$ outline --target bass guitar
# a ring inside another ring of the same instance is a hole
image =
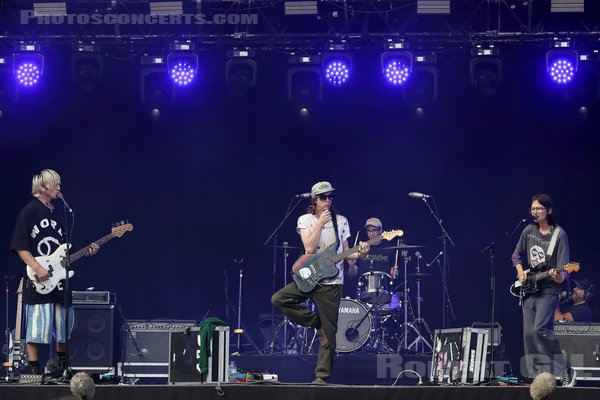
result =
[[[336,266],[336,263],[359,251],[359,245],[337,254],[338,243],[336,242],[326,248],[323,252],[315,254],[305,254],[299,257],[293,265],[292,270],[293,278],[296,283],[299,290],[304,293],[311,292],[322,280],[335,277],[339,272]],[[403,230],[392,230],[394,231],[384,232],[378,236],[374,237],[366,242],[369,245],[376,243],[384,239],[389,241],[396,237],[403,236]]]
[[[54,290],[61,280],[66,279],[66,271],[65,266],[67,261],[66,256],[67,244],[62,244],[56,249],[52,255],[48,256],[39,256],[35,258],[42,267],[48,271],[48,280],[43,282],[39,282],[33,268],[27,265],[26,270],[27,275],[35,287],[36,291],[41,294],[47,294]],[[92,243],[94,243],[100,246],[112,239],[116,237],[120,237],[125,233],[133,230],[133,225],[129,223],[123,224],[112,228],[111,233]],[[71,264],[87,254],[88,254],[90,245],[79,251],[69,256],[69,263]],[[69,278],[74,275],[74,271],[69,270]]]
[[[525,270],[527,278],[526,282],[523,284],[518,280],[513,283],[510,288],[510,293],[514,296],[520,299],[520,305],[526,296],[535,293],[539,290],[538,286],[538,282],[543,279],[549,277],[549,271],[540,272],[536,273],[530,269]],[[568,273],[577,272],[580,268],[580,264],[573,262],[554,269],[559,273],[566,270]]]
[[[7,362],[3,363],[3,366],[7,367],[9,372],[13,373],[15,375],[20,374],[22,368],[28,364],[24,347],[25,347],[24,340],[21,340],[22,310],[23,277],[21,278],[17,292],[17,300],[16,319],[14,332],[9,335],[9,343],[8,358]]]

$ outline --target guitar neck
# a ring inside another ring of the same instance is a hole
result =
[[[115,235],[111,232],[105,236],[93,242],[89,245],[73,254],[69,256],[70,263],[72,263],[76,261],[82,257],[86,255],[86,254],[89,250],[89,246],[94,243],[100,246],[104,244],[115,237]],[[63,262],[63,267],[64,265],[64,260]]]
[[[336,256],[332,258],[332,261],[336,263],[344,259],[350,255],[359,251],[361,245],[357,245],[336,255]],[[375,237],[374,237],[366,242],[369,245],[379,242],[383,239],[383,235],[379,235]]]
[[[527,278],[529,279],[533,278],[536,282],[537,281],[544,279],[548,277],[550,270],[539,273],[536,274],[532,277]],[[563,267],[556,267],[555,269],[557,273],[559,273],[566,269],[566,266],[561,266]]]
[[[15,333],[14,340],[20,340],[21,332],[22,309],[22,294],[23,282],[23,278],[21,278],[19,287],[18,291],[17,302],[16,319],[15,326]]]

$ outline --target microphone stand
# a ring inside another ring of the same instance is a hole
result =
[[[454,321],[455,319],[453,309],[447,287],[447,281],[449,274],[449,260],[447,248],[447,241],[449,241],[453,248],[455,244],[445,228],[440,217],[432,208],[428,202],[426,197],[422,197],[423,201],[429,209],[431,214],[439,225],[442,235],[441,237],[442,241],[443,263],[441,277],[444,288],[442,303],[443,303],[442,314],[442,328],[445,328],[449,325],[447,311],[450,310]]]
[[[65,341],[64,345],[65,353],[65,367],[63,375],[61,379],[64,381],[69,381],[72,375],[70,370],[69,349],[69,341],[70,337],[69,333],[69,312],[70,308],[69,301],[70,298],[69,293],[69,276],[71,260],[70,259],[70,249],[71,243],[70,232],[73,232],[68,230],[67,211],[72,215],[72,228],[74,225],[75,214],[67,204],[65,200],[61,197],[64,207],[64,218],[65,224],[64,228],[65,242],[66,245],[65,250],[65,263],[64,267],[66,272],[64,282],[64,295],[65,317],[64,323]],[[58,336],[56,346],[58,347]]]
[[[492,382],[493,372],[495,343],[495,327],[496,323],[495,318],[496,283],[495,268],[495,250],[497,245],[513,235],[524,222],[527,220],[522,218],[510,234],[507,231],[505,234],[498,242],[494,241],[491,242],[481,250],[481,253],[488,252],[490,265],[490,279],[491,301],[491,311],[490,334],[490,341],[491,349],[489,373],[489,382]]]
[[[292,203],[296,197],[292,197],[288,206],[288,208],[282,220],[265,241],[263,245],[266,246],[273,238],[273,242],[272,246],[273,250],[272,289],[272,293],[276,293],[276,285],[275,287],[277,264],[277,233],[291,214],[297,207],[302,202],[302,198],[298,198],[294,205],[291,207]],[[274,354],[275,319],[275,308],[273,304],[271,304],[271,335],[272,339],[271,354]],[[287,271],[284,270],[284,287],[287,283]],[[284,257],[287,257],[287,249],[284,247]]]

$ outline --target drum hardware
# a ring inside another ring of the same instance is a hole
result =
[[[418,352],[425,353],[425,345],[432,351],[432,345],[421,333],[424,329],[432,343],[433,335],[427,323],[421,314],[421,304],[423,300],[421,296],[421,277],[432,275],[430,274],[424,274],[420,272],[420,260],[422,257],[418,250],[415,254],[417,261],[416,273],[410,275],[415,277],[416,284],[417,306],[417,316],[410,324],[417,334],[417,336],[414,340],[408,347],[410,349],[414,346],[415,351]],[[420,345],[422,349],[419,349]]]
[[[371,304],[388,304],[391,300],[391,292],[388,288],[392,286],[393,282],[393,278],[388,273],[380,271],[374,271],[372,265],[369,272],[363,273],[359,279],[357,290],[357,298]]]
[[[402,241],[395,246],[387,247],[385,247],[380,250],[396,250],[414,248],[422,248],[426,246],[418,245],[410,245],[402,243]]]
[[[288,343],[288,339],[296,338],[296,328],[294,324],[288,320],[288,318],[284,313],[283,319],[274,330],[272,339],[267,345],[267,349],[270,349],[272,355],[276,350],[285,352],[289,352]],[[283,271],[284,285],[288,284],[287,283],[288,259],[289,255],[288,249],[300,249],[297,247],[288,245],[288,242],[284,241],[282,246],[275,245],[267,246],[276,249],[280,248],[283,249],[283,265],[284,263]],[[292,336],[288,335],[288,328],[292,327]]]

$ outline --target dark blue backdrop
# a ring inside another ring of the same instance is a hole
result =
[[[285,56],[273,53],[258,55],[259,75],[257,91],[242,99],[231,99],[224,87],[224,51],[217,50],[201,55],[198,92],[176,107],[164,108],[159,122],[151,120],[139,99],[139,68],[134,61],[106,59],[104,79],[98,91],[82,95],[70,85],[67,54],[59,49],[48,54],[43,99],[31,105],[5,105],[0,125],[0,170],[3,192],[0,213],[0,262],[3,272],[20,274],[22,264],[7,249],[17,213],[29,199],[31,176],[44,168],[55,168],[63,178],[63,191],[77,215],[74,237],[82,245],[107,234],[113,221],[127,219],[135,225],[134,231],[105,245],[98,256],[80,261],[72,285],[79,290],[90,286],[115,292],[127,318],[201,318],[206,312],[225,319],[224,276],[228,275],[232,301],[237,302],[238,271],[233,258],[243,258],[245,270],[243,320],[251,327],[259,313],[269,313],[273,281],[273,253],[262,244],[283,216],[291,195],[309,191],[313,183],[327,179],[337,188],[335,206],[349,218],[353,235],[370,216],[379,216],[387,229],[402,228],[407,242],[428,246],[421,252],[428,261],[440,251],[439,228],[422,201],[406,197],[408,191],[421,191],[435,196],[444,223],[457,246],[450,249],[450,293],[457,316],[454,327],[490,319],[489,265],[487,256],[479,251],[489,242],[500,238],[527,215],[528,200],[539,191],[553,195],[558,220],[570,236],[572,258],[583,265],[577,276],[600,280],[596,265],[594,226],[598,223],[596,204],[600,168],[597,159],[599,122],[598,103],[589,103],[586,119],[579,112],[579,97],[566,97],[547,85],[543,49],[506,49],[503,54],[503,83],[497,97],[483,98],[469,86],[467,52],[456,51],[441,58],[439,69],[439,100],[425,109],[425,119],[415,118],[414,105],[385,88],[379,77],[379,54],[366,52],[357,56],[351,85],[339,93],[326,89],[324,101],[305,122],[299,119],[286,98]],[[517,236],[497,245],[497,316],[504,329],[510,354],[517,358],[522,350],[520,309],[507,290],[516,275],[509,261]],[[441,292],[439,271],[432,266],[432,278],[423,282],[424,316],[433,329],[441,327]],[[278,240],[300,245],[294,222],[302,211],[299,207],[279,232]],[[277,253],[276,287],[283,285],[282,254]],[[8,304],[13,322],[14,293]],[[250,329],[259,342],[259,331]]]

